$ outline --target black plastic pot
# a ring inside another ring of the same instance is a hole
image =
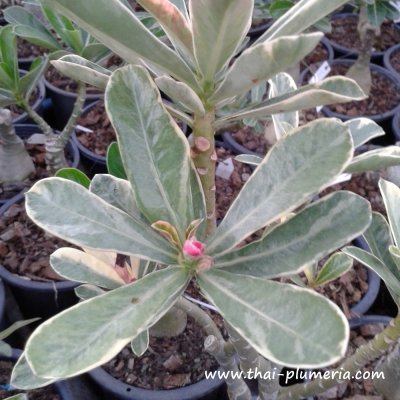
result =
[[[45,100],[46,94],[46,90],[45,85],[43,79],[38,80],[37,88],[39,93],[37,98],[32,107],[39,115],[41,115],[43,110],[43,104]],[[18,116],[13,119],[13,124],[32,123],[32,121],[26,112],[24,112]],[[26,72],[27,71],[20,70],[21,74],[25,74]]]
[[[372,115],[357,115],[357,117],[365,117],[370,119],[374,121],[378,124],[385,130],[386,134],[384,138],[379,138],[373,141],[374,143],[381,144],[387,144],[392,141],[390,136],[392,120],[395,114],[400,111],[400,103],[392,109],[380,114]],[[400,81],[396,76],[386,69],[374,64],[370,64],[371,71],[374,71],[384,76],[390,80],[393,84],[400,92]],[[356,117],[350,116],[331,111],[328,107],[323,107],[321,111],[326,117],[332,117],[337,118],[343,121],[347,121]],[[353,60],[334,60],[332,64],[342,64],[349,66],[353,64]],[[307,73],[309,72],[309,68],[302,72],[302,81],[304,81]]]
[[[73,107],[77,97],[77,94],[75,93],[68,92],[57,87],[52,84],[45,79],[44,78],[44,83],[49,97],[52,101],[53,109],[52,115],[49,116],[49,122],[55,129],[62,130],[65,126],[72,113]],[[101,98],[104,95],[99,93],[100,94],[86,94],[85,106]]]
[[[30,318],[39,317],[46,319],[77,303],[78,299],[75,294],[74,289],[78,283],[69,281],[51,282],[45,282],[33,281],[12,273],[0,264],[0,277],[10,288],[25,318]],[[24,194],[21,193],[4,204],[0,209],[0,216],[4,214],[13,204],[24,201]]]
[[[71,167],[78,168],[80,161],[80,156],[79,151],[77,147],[74,142],[70,139],[66,147],[67,159],[69,162]],[[18,124],[14,125],[17,135],[23,139],[27,139],[32,135],[36,133],[41,133],[40,129],[37,125],[31,124]],[[0,207],[4,205],[6,202],[12,199],[8,199],[4,200],[0,199]]]
[[[225,383],[217,378],[208,380],[204,379],[194,384],[182,388],[167,390],[150,390],[138,388],[134,386],[128,385],[114,378],[102,368],[97,368],[87,373],[93,381],[103,391],[103,399],[107,400],[111,399],[116,400],[220,400],[225,392]]]
[[[385,52],[383,60],[384,67],[390,71],[400,79],[400,72],[396,70],[393,66],[391,62],[391,58],[394,53],[399,52],[400,52],[400,43],[396,45],[391,47],[390,49]]]
[[[354,59],[358,57],[358,51],[355,49],[350,49],[343,46],[327,38],[329,42],[334,50],[335,54],[335,58],[347,58]],[[373,51],[371,55],[371,62],[377,64],[382,65],[385,51]],[[358,14],[350,13],[346,13],[342,12],[344,13],[339,13],[332,15],[332,20],[347,18],[354,18],[357,22],[358,18]],[[398,25],[395,25],[395,28],[398,29]]]
[[[400,111],[398,111],[393,118],[392,123],[392,130],[395,141],[395,142],[399,142],[400,140]]]
[[[73,397],[67,381],[60,381],[52,384],[54,388],[56,393],[61,397],[61,400],[73,400],[77,397]],[[1,360],[10,361],[16,363],[22,353],[22,350],[16,349],[12,349],[12,353],[11,357],[7,357],[3,356],[0,357]]]

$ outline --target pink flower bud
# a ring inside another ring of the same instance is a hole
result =
[[[188,239],[184,244],[183,249],[183,253],[193,258],[196,258],[201,256],[204,252],[205,248],[204,244],[200,242],[193,239]]]

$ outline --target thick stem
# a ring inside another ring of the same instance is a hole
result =
[[[361,45],[358,51],[358,57],[356,61],[349,70],[346,75],[357,82],[366,94],[369,95],[372,83],[371,73],[369,65],[376,34],[378,34],[378,29],[369,23],[368,14],[368,6],[365,0],[361,2],[360,9],[358,27],[358,31],[360,39]]]
[[[66,125],[60,135],[60,139],[65,146],[69,139],[77,123],[77,121],[81,114],[82,108],[83,108],[86,96],[86,84],[82,82],[78,82],[78,88],[77,97],[75,101],[71,116],[70,116],[68,121]]]
[[[210,316],[204,311],[199,307],[185,298],[181,297],[174,306],[186,312],[188,316],[194,319],[196,323],[202,330],[206,335],[210,335],[214,336],[219,340],[223,340],[222,336],[220,331]]]
[[[371,341],[357,349],[357,351],[336,369],[330,372],[328,379],[316,379],[307,383],[299,384],[284,388],[280,391],[278,400],[298,399],[322,393],[347,379],[352,376],[364,366],[371,361],[377,358],[386,352],[388,348],[396,342],[400,337],[400,316],[397,316],[384,331],[379,334]]]
[[[205,350],[212,355],[218,362],[225,375],[224,378],[227,386],[228,396],[230,400],[251,400],[251,392],[241,375],[234,357],[234,352],[227,351],[224,340],[222,339],[218,339],[212,335],[207,337],[205,344]]]
[[[215,230],[216,226],[215,201],[215,194],[216,190],[215,181],[215,169],[217,158],[215,150],[214,133],[215,109],[210,109],[203,115],[194,115],[193,132],[193,142],[191,150],[192,158],[197,171],[200,177],[205,196],[207,217],[206,224],[206,235],[210,235]]]
[[[256,350],[251,347],[246,340],[235,331],[227,322],[225,325],[230,336],[230,339],[238,354],[240,361],[240,367],[243,372],[247,374],[252,374],[254,375],[248,378],[257,379],[258,385],[258,395],[260,400],[276,400],[280,388],[279,383],[279,375],[281,368],[264,359],[258,354]],[[270,380],[266,378],[270,376]]]
[[[33,162],[26,150],[23,141],[18,137],[12,124],[12,119],[11,112],[6,109],[0,109],[0,182],[3,183],[22,181],[28,177],[35,169]]]

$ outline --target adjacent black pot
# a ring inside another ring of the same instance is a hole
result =
[[[87,373],[93,381],[103,392],[103,399],[107,400],[111,399],[116,400],[220,400],[225,390],[225,386],[224,382],[218,379],[204,379],[194,384],[182,388],[167,390],[151,390],[143,389],[128,385],[114,378],[102,368],[97,368]]]
[[[74,104],[78,95],[75,93],[68,92],[57,87],[52,84],[45,79],[44,78],[44,83],[49,97],[52,101],[53,107],[53,115],[49,116],[49,122],[55,129],[62,130],[65,126],[72,112]],[[86,94],[85,106],[101,98],[104,95],[100,94]]]
[[[392,121],[392,130],[395,141],[395,142],[399,142],[400,140],[400,111],[398,111],[395,115]]]
[[[77,147],[70,138],[66,147],[67,159],[69,162],[71,167],[78,168],[80,161],[80,156],[79,151]],[[31,124],[18,124],[14,125],[17,135],[23,139],[27,139],[32,135],[36,133],[41,133],[40,129],[37,125]],[[0,199],[0,207],[4,205],[8,201],[12,199],[8,199],[4,200]]]
[[[397,75],[400,80],[400,72],[396,70],[393,66],[391,62],[391,58],[394,53],[400,52],[400,43],[396,45],[391,47],[390,49],[385,52],[383,60],[384,66],[384,67],[390,71],[395,75]]]
[[[327,39],[333,48],[335,53],[335,58],[349,58],[354,59],[358,57],[358,50],[354,49],[347,48],[327,38]],[[373,51],[371,55],[371,62],[382,65],[385,51]],[[351,13],[347,13],[343,12],[343,13],[334,14],[332,17],[332,20],[336,20],[346,18],[354,18],[357,24],[358,18],[358,14]],[[394,25],[396,30],[398,29],[397,25]]]
[[[46,90],[45,85],[43,79],[38,80],[37,88],[39,93],[37,98],[32,107],[39,115],[42,113],[43,109],[43,104],[45,100],[46,94]],[[32,123],[32,121],[26,112],[24,112],[17,117],[13,119],[13,124]],[[26,71],[19,70],[23,74],[27,73],[26,72]]]
[[[24,317],[29,318],[39,317],[46,319],[77,303],[78,299],[73,289],[77,286],[77,283],[68,281],[54,282],[45,282],[33,281],[12,273],[0,264],[0,278],[9,286],[12,291]],[[4,204],[0,209],[0,216],[4,214],[13,204],[23,201],[24,197],[23,192]]]
[[[392,119],[397,112],[400,112],[400,104],[391,109],[383,113],[374,115],[357,115],[357,117],[365,117],[370,119],[374,121],[378,124],[385,130],[386,134],[383,139],[373,140],[375,142],[379,144],[387,144],[390,136]],[[370,64],[371,71],[375,71],[375,72],[384,76],[391,81],[394,86],[398,88],[398,91],[400,91],[400,81],[396,76],[386,69],[374,64]],[[331,111],[328,107],[323,107],[321,111],[326,117],[332,117],[337,118],[343,121],[347,121],[355,117],[342,114]],[[334,60],[332,64],[340,64],[349,65],[349,66],[353,64],[353,60]],[[303,72],[302,77],[303,82],[306,75],[309,70],[308,69]]]
[[[56,393],[61,397],[61,400],[79,400],[75,397],[74,397],[72,392],[70,388],[69,389],[68,381],[61,381],[51,384],[54,388]],[[16,363],[22,353],[22,350],[16,349],[13,348],[11,357],[9,357],[1,356],[0,360],[10,361],[14,363]]]

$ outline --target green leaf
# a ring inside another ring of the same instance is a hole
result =
[[[89,190],[93,193],[101,198],[111,205],[120,209],[128,214],[133,216],[138,219],[145,221],[137,206],[133,191],[128,181],[123,179],[117,178],[111,175],[101,174],[96,174],[91,182]]]
[[[149,331],[145,330],[136,337],[132,339],[131,343],[131,347],[134,354],[138,357],[142,356],[146,351],[149,346]]]
[[[389,167],[394,166],[400,165],[400,148],[397,146],[387,146],[377,149],[368,151],[359,155],[354,157],[349,165],[344,172],[349,173],[359,173],[367,171],[375,171],[380,169],[384,169]]]
[[[237,59],[227,73],[226,77],[220,87],[212,97],[211,101],[217,102],[246,92],[253,87],[272,78],[277,74],[298,62],[314,49],[321,39],[322,33],[311,33],[295,36],[283,37],[278,39],[259,44],[246,49]]]
[[[215,268],[223,268],[228,272],[268,278],[272,278],[299,273],[308,265],[315,262],[344,245],[362,233],[369,224],[371,219],[370,204],[359,196],[352,193],[339,191],[332,195],[327,196],[317,202],[312,204],[287,221],[279,225],[260,240],[243,247],[227,252],[223,256],[215,257]]]
[[[218,270],[211,270],[198,276],[199,285],[206,298],[213,303],[226,321],[262,356],[278,364],[296,368],[307,368],[322,367],[333,363],[343,357],[346,351],[349,334],[349,328],[345,317],[337,306],[315,292],[290,285],[242,275],[239,280],[237,275]],[[318,315],[318,323],[315,322]]]
[[[204,219],[204,207],[196,201],[194,192],[190,189],[194,172],[190,158],[190,151],[187,139],[164,107],[159,93],[149,74],[144,68],[130,65],[115,71],[112,75],[105,94],[105,103],[110,120],[116,132],[125,170],[134,191],[138,207],[151,223],[161,220],[168,222],[176,228],[181,236],[191,222],[196,219]],[[196,193],[201,189],[195,188]]]
[[[19,393],[21,394],[17,394],[10,397],[8,397],[4,400],[28,400],[27,394],[23,393]]]
[[[261,37],[256,40],[255,44],[280,37],[289,35],[293,35],[301,33],[327,15],[344,4],[348,2],[348,0],[331,0],[328,2],[322,2],[319,0],[300,0],[287,12],[278,19],[273,24]]]
[[[74,289],[75,293],[80,299],[85,300],[95,297],[102,294],[106,293],[106,291],[101,289],[96,286],[88,284],[84,284],[79,286]]]
[[[79,53],[83,45],[83,44],[78,38],[78,43],[76,40],[76,34],[71,34],[75,29],[72,23],[66,16],[58,14],[54,10],[50,8],[45,6],[45,2],[41,0],[42,10],[45,17],[46,17],[52,28],[62,40],[66,46],[73,49]]]
[[[50,50],[51,51],[62,49],[62,47],[47,28],[33,14],[23,7],[19,6],[12,6],[4,10],[4,17],[8,23],[15,27],[16,34],[26,40]]]
[[[189,280],[189,274],[179,267],[172,267],[150,274],[136,282],[78,304],[42,324],[30,337],[25,348],[27,360],[36,375],[49,378],[66,378],[81,374],[105,363],[117,355],[130,340],[146,330],[161,318],[173,305],[184,290]]]
[[[31,319],[18,321],[14,323],[6,329],[0,332],[0,340],[3,340],[9,336],[17,330],[34,322],[40,319],[41,318],[33,318]]]
[[[235,157],[235,161],[236,160],[240,162],[252,165],[259,165],[262,161],[263,160],[261,157],[250,155],[243,154]]]
[[[16,104],[17,101],[13,94],[10,91],[0,88],[0,107],[6,107],[13,104]],[[1,83],[1,79],[0,77],[0,81]],[[1,71],[1,67],[0,69]]]
[[[75,80],[84,82],[88,84],[99,88],[103,90],[106,88],[109,80],[110,72],[106,69],[79,56],[73,55],[66,55],[59,59],[51,62],[51,64],[63,74]]]
[[[193,47],[193,42],[192,31],[190,23],[178,7],[167,0],[136,0],[139,4],[155,17],[157,21],[161,26],[175,47],[182,50],[193,59],[194,52]]]
[[[98,63],[102,61],[107,57],[111,55],[112,53],[107,47],[100,43],[96,42],[87,45],[83,48],[82,53],[81,55],[83,59],[89,61],[89,62]]]
[[[114,176],[118,178],[125,179],[127,179],[126,173],[122,162],[121,156],[118,145],[115,141],[109,145],[109,146],[107,150],[107,168],[109,173]]]
[[[44,73],[48,66],[48,60],[47,56],[42,58],[38,58],[33,62],[31,66],[31,70],[22,76],[19,80],[19,92],[24,95],[25,99],[29,99],[31,94],[36,87],[38,83],[42,78]]]
[[[230,121],[239,120],[248,117],[265,117],[273,114],[310,108],[335,103],[341,103],[356,100],[361,100],[365,99],[365,94],[357,84],[349,78],[335,76],[337,77],[331,77],[317,83],[304,86],[294,91],[268,100],[261,104],[247,110],[231,115],[222,118],[217,121],[219,126],[223,125]]]
[[[231,206],[216,232],[207,240],[208,254],[217,254],[225,252],[239,243],[250,234],[278,219],[302,204],[314,194],[326,187],[333,178],[342,171],[351,158],[353,150],[352,143],[348,128],[339,121],[330,119],[320,119],[295,130],[276,144],[269,152],[247,182]]]
[[[139,57],[152,64],[157,66],[176,78],[187,83],[192,87],[197,87],[195,76],[189,68],[176,53],[159,40],[148,30],[144,26],[134,14],[118,0],[108,0],[99,7],[97,0],[87,0],[83,2],[72,2],[68,0],[43,0],[44,4],[56,9],[64,15],[74,20],[77,24],[90,33],[111,50],[120,56],[128,62],[137,63]]]
[[[77,183],[87,189],[89,188],[91,182],[89,177],[83,172],[75,168],[65,168],[58,170],[55,175],[57,177],[63,178]]]
[[[349,127],[353,140],[354,146],[356,148],[374,138],[385,135],[385,131],[375,122],[367,118],[356,118],[349,120],[344,123]]]
[[[274,126],[275,134],[278,141],[284,136],[288,134],[291,130],[298,127],[299,123],[299,113],[296,111],[291,111],[293,112],[281,113],[272,115],[272,119]],[[269,82],[270,87],[269,94],[269,99],[289,92],[298,89],[294,80],[289,74],[285,73],[279,73],[273,78]]]
[[[12,347],[7,343],[3,341],[0,341],[0,356],[5,357],[11,357],[12,355]]]
[[[18,360],[13,369],[11,377],[11,385],[21,390],[30,390],[46,386],[56,381],[56,379],[47,379],[41,378],[35,375],[32,371],[27,361],[24,352]]]
[[[372,254],[382,261],[392,272],[395,276],[398,272],[396,265],[393,260],[391,255],[389,249],[393,244],[393,240],[391,236],[390,229],[389,225],[384,217],[381,214],[373,212],[372,216],[372,220],[370,225],[367,230],[362,234],[367,243]],[[400,273],[399,276],[400,279]]]
[[[91,193],[78,184],[74,182],[59,178],[46,178],[36,183],[26,194],[26,205],[27,213],[36,224],[54,235],[62,238],[78,246],[133,255],[167,264],[176,263],[177,254],[175,249],[149,226],[138,219],[110,205],[99,197]]]
[[[396,267],[397,267],[394,274],[398,277],[399,281],[400,279],[400,250],[396,247],[393,245],[392,244],[389,248],[389,252],[394,262]]]
[[[56,250],[50,257],[50,265],[58,274],[68,280],[83,283],[87,283],[109,289],[115,289],[123,285],[124,281],[120,277],[114,268],[114,264],[108,264],[93,256],[80,250],[72,248],[64,247]]]
[[[252,18],[253,0],[243,0],[239,1],[223,0],[198,0],[189,2],[189,11],[191,16],[193,33],[194,51],[198,67],[205,81],[213,82],[215,74],[224,67],[235,53],[244,39],[250,27]]]
[[[351,269],[353,263],[352,259],[348,256],[342,253],[336,253],[331,256],[323,266],[317,276],[313,283],[313,287],[325,285],[326,284],[337,279]]]
[[[17,88],[17,83],[19,79],[18,65],[17,52],[16,41],[16,37],[12,26],[6,26],[0,29],[0,44],[1,64],[2,68],[6,73],[11,80],[13,84],[13,88]]]
[[[379,181],[379,186],[383,199],[387,213],[388,218],[391,232],[393,236],[395,244],[399,248],[400,244],[400,188],[393,183],[385,180],[381,178]]]
[[[394,275],[390,269],[380,260],[375,256],[366,251],[356,247],[349,246],[342,249],[344,253],[350,256],[360,263],[376,272],[390,289],[396,294],[394,295],[400,296],[400,282],[399,277]]]
[[[204,105],[198,96],[189,86],[184,83],[175,81],[175,80],[169,77],[164,75],[164,76],[156,78],[155,82],[159,89],[167,95],[175,102],[181,103],[188,109],[192,112],[197,114],[204,115],[205,113]]]

